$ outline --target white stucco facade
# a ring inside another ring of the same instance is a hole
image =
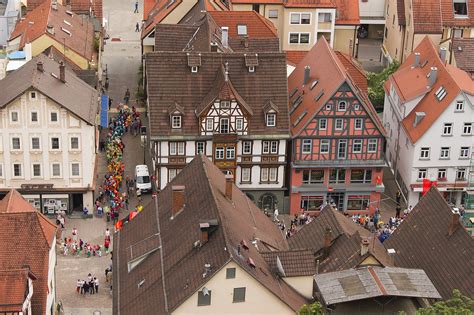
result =
[[[55,302],[56,295],[56,279],[55,275],[56,259],[56,237],[54,237],[49,254],[48,273],[48,292],[46,300],[46,314],[50,314],[52,308],[54,312],[54,308],[56,301]]]

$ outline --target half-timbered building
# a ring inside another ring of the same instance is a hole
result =
[[[291,213],[296,214],[302,210],[310,212],[319,211],[324,204],[331,203],[339,210],[361,212],[374,211],[380,201],[380,194],[383,190],[382,179],[382,169],[385,164],[383,155],[384,137],[383,127],[367,96],[367,80],[359,66],[348,56],[332,50],[324,39],[319,41],[297,66],[289,78],[289,106],[292,140],[290,154],[290,193]]]
[[[272,210],[276,207],[282,212],[285,189],[286,144],[290,136],[289,131],[288,101],[285,54],[279,51],[276,31],[255,12],[227,12],[235,18],[218,20],[224,25],[218,25],[208,13],[198,25],[159,25],[155,52],[146,55],[146,75],[151,145],[156,177],[161,190],[197,155],[203,154],[212,160],[225,173],[234,175],[234,181],[258,206]]]

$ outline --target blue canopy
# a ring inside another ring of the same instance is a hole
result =
[[[21,59],[25,59],[26,57],[26,55],[24,51],[16,51],[7,55],[8,59],[13,60]]]
[[[104,94],[102,94],[101,99],[101,108],[100,121],[100,125],[105,128],[108,127],[108,95]]]

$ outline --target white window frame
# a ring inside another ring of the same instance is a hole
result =
[[[362,153],[363,140],[361,139],[353,139],[352,148],[352,153]],[[356,150],[356,146],[360,147]]]
[[[430,147],[422,147],[420,150],[420,155],[419,159],[426,159],[426,160],[430,159]]]
[[[227,147],[226,148],[226,158],[227,160],[231,160],[235,159],[235,147],[231,146]]]
[[[38,97],[38,93],[35,91],[30,91],[29,95],[29,99],[32,100],[36,100],[38,99],[37,95]]]
[[[442,168],[438,169],[437,179],[439,180],[442,179],[446,180],[447,176],[447,169],[445,168],[440,169]]]
[[[268,12],[268,18],[278,18],[278,13],[279,13],[277,9],[270,9]],[[275,13],[277,14],[274,14]]]
[[[427,177],[427,169],[418,169],[418,173],[417,178],[418,181],[421,181]]]
[[[453,128],[453,123],[444,123],[443,126],[443,131],[442,135],[445,136],[452,136]]]
[[[198,66],[191,66],[191,73],[197,73],[198,71]]]
[[[337,111],[341,112],[345,112],[347,109],[347,102],[342,100],[343,101],[339,101],[337,107]],[[342,104],[345,106],[341,107],[341,105]]]
[[[79,162],[71,162],[70,165],[70,176],[73,178],[77,178],[81,177],[81,166]],[[74,172],[74,168],[73,170],[74,165],[77,165],[78,167],[78,175],[75,175]]]
[[[449,159],[450,157],[450,147],[441,147],[440,152],[440,159]]]
[[[248,183],[252,182],[251,181],[251,168],[249,167],[242,167],[241,170],[241,182]]]
[[[230,119],[227,117],[222,117],[221,119],[220,117],[219,124],[219,133],[224,134],[229,134],[230,132]],[[222,132],[222,128],[224,120],[225,121],[227,122],[227,132]]]
[[[370,153],[376,153],[377,151],[378,143],[378,139],[368,139],[367,148],[367,152]],[[375,147],[374,148],[372,151],[371,146]]]
[[[354,104],[354,110],[360,110],[360,104]]]
[[[206,146],[206,142],[202,141],[197,141],[196,144],[196,154],[204,154],[205,156],[206,152],[205,153]],[[199,147],[202,146],[202,148]]]
[[[81,144],[80,137],[77,135],[71,135],[69,138],[69,147],[70,151],[77,151],[81,150]],[[77,138],[77,143],[78,147],[77,148],[73,148],[72,144],[72,140],[73,138]]]
[[[30,139],[31,147],[31,151],[41,151],[41,137],[37,136],[31,136]],[[38,139],[38,148],[34,148],[33,141],[33,139]]]
[[[12,162],[12,178],[22,178],[24,177],[23,170],[23,163],[18,163],[14,162],[13,164]],[[15,165],[19,165],[19,169],[20,173],[19,175],[15,175]]]
[[[472,127],[473,129],[472,125],[474,125],[470,122],[465,123],[467,122],[465,122],[463,125],[462,135],[472,135]]]
[[[338,119],[335,119],[335,127],[334,125],[335,130],[339,130],[339,131],[344,129],[344,119],[340,118],[336,118]],[[338,122],[341,122],[341,126],[338,126]]]
[[[319,121],[319,130],[327,130],[327,119],[325,118],[320,118]]]
[[[236,118],[235,122],[236,130],[238,131],[242,131],[243,129],[243,118]]]
[[[288,44],[293,45],[307,45],[311,44],[311,34],[308,32],[289,32],[288,37]],[[304,35],[302,34],[307,34],[308,36],[308,43],[302,43],[301,40],[301,35]],[[291,40],[291,35],[297,34],[298,36],[298,42],[292,43]]]
[[[362,130],[363,124],[363,119],[361,118],[356,118],[354,121],[354,129],[357,130]],[[359,127],[358,125],[359,123]]]
[[[269,170],[269,182],[277,182],[278,178],[278,168],[276,167],[270,167]]]
[[[470,147],[468,146],[464,147],[461,147],[460,150],[460,159],[468,159],[470,155]]]
[[[312,154],[312,144],[313,140],[311,139],[302,139],[301,146],[301,150],[302,154]],[[305,147],[310,149],[306,150],[305,150]]]
[[[289,18],[289,24],[292,25],[311,25],[312,17],[312,13],[310,12],[291,12]],[[302,16],[304,15],[308,15],[309,17],[309,22],[307,23],[302,23]],[[297,23],[293,23],[292,18],[294,16],[298,16],[298,21]]]
[[[262,153],[265,154],[269,154],[270,152],[270,141],[262,141]]]
[[[266,126],[269,127],[275,127],[276,125],[276,113],[267,113],[266,116]]]
[[[51,177],[54,178],[61,178],[61,163],[57,162],[53,162],[52,164],[51,162]],[[56,164],[59,168],[59,175],[55,175],[54,172],[54,167]]]
[[[182,156],[186,155],[185,154],[185,142],[181,141],[179,142],[177,142],[177,155]]]
[[[227,100],[223,101],[221,101],[220,104],[220,109],[230,109],[231,107],[231,102]]]
[[[10,113],[9,117],[10,123],[15,124],[19,124],[20,122],[20,115],[19,111],[15,110],[11,110],[13,111],[10,111]],[[16,114],[17,121],[13,120],[13,114]]]
[[[456,170],[456,180],[465,181],[466,179],[466,168],[460,168]],[[463,176],[461,177],[458,175],[463,174]]]
[[[171,118],[171,125],[172,129],[181,129],[182,123],[182,116],[180,115],[172,115]]]
[[[31,111],[30,112],[30,122],[33,124],[39,124],[40,119],[39,116],[39,112],[37,110],[33,110]],[[36,115],[36,121],[33,120],[33,117],[35,113]]]
[[[270,153],[273,154],[278,154],[278,141],[271,141],[270,144]]]
[[[255,66],[248,66],[248,72],[250,73],[254,73],[255,71]]]
[[[180,173],[181,169],[172,168],[168,168],[168,181],[170,182]]]
[[[332,105],[330,104],[326,104],[325,106],[325,110],[332,110]]]
[[[248,28],[246,24],[238,24],[237,27],[237,35],[240,36],[247,36],[248,34]]]
[[[50,136],[50,144],[49,149],[52,151],[60,151],[61,149],[61,140],[60,136]],[[58,140],[58,147],[57,149],[53,148],[53,138],[57,138]]]
[[[49,122],[54,123],[58,123],[59,121],[59,113],[56,111],[51,111],[49,117]],[[53,113],[54,114],[56,115],[56,119],[58,120],[54,121],[52,118]]]
[[[23,137],[19,136],[14,135],[16,136],[11,136],[10,142],[11,144],[11,151],[22,151],[22,138]],[[13,140],[15,139],[18,139],[19,148],[14,148],[14,144]]]
[[[32,176],[30,177],[35,178],[42,178],[42,170],[41,163],[39,163],[35,162],[37,163],[32,163],[31,170],[31,174]],[[39,166],[39,175],[35,175],[35,166]]]
[[[243,141],[242,144],[242,154],[248,155],[252,153],[252,141]],[[247,143],[249,145],[247,149],[246,147]]]
[[[214,129],[214,119],[212,118],[206,118],[206,131],[213,131]]]
[[[222,146],[216,146],[215,151],[215,156],[216,160],[223,160],[225,155],[225,148]]]
[[[456,112],[464,112],[464,102],[463,100],[460,100],[456,101],[455,113]]]
[[[330,144],[330,140],[326,139],[322,139],[321,141],[320,139],[320,154],[328,154],[329,152]]]

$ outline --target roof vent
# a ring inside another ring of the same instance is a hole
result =
[[[240,244],[242,247],[243,248],[246,250],[250,249],[249,248],[249,247],[246,241],[245,240],[241,240]]]
[[[443,87],[445,86],[441,86],[435,93],[435,95],[438,101],[442,101],[444,99],[447,94],[447,92],[445,88]]]
[[[435,83],[437,79],[438,70],[437,67],[431,67],[430,72],[428,75],[429,79],[429,86],[431,89]]]
[[[37,64],[37,70],[41,72],[44,72],[43,62],[42,61],[38,61]]]
[[[253,268],[256,268],[256,265],[252,258],[249,257],[247,260],[248,265]]]
[[[52,0],[54,1],[51,3],[51,8],[56,11],[57,11],[57,4],[56,0]]]
[[[442,47],[439,50],[439,56],[442,62],[444,63],[446,60],[446,52],[447,54],[446,48]]]
[[[307,110],[304,111],[304,112],[299,115],[293,124],[293,127],[297,126],[300,122],[306,115],[307,114]]]
[[[210,273],[212,268],[211,269],[211,264],[207,263],[205,263],[204,266],[204,273],[202,275],[203,279],[204,278]]]
[[[415,112],[415,117],[413,125],[413,127],[416,127],[423,119],[426,115],[425,112]]]
[[[420,53],[416,52],[415,52],[414,56],[413,67],[414,68],[418,67],[420,63]]]
[[[68,30],[62,27],[61,26],[61,30],[70,36],[72,36],[72,33]]]
[[[463,52],[463,50],[462,46],[458,46],[457,49],[457,50],[461,52],[462,50]]]
[[[317,80],[316,80],[312,82],[310,89],[313,90],[316,85],[317,85],[319,81]]]
[[[315,96],[315,100],[316,102],[319,101],[324,94],[324,90],[322,90]]]
[[[73,12],[68,10],[65,11],[65,12],[72,17],[73,16]]]
[[[310,79],[310,68],[309,66],[305,66],[304,71],[304,80],[303,85],[309,84],[308,83]]]
[[[145,279],[141,280],[138,284],[137,287],[140,288],[144,285],[145,281]]]
[[[298,88],[296,88],[290,93],[289,98],[291,98],[298,92]]]
[[[53,26],[48,24],[47,27],[47,32],[53,35],[54,35],[55,31],[54,33],[54,28]]]

